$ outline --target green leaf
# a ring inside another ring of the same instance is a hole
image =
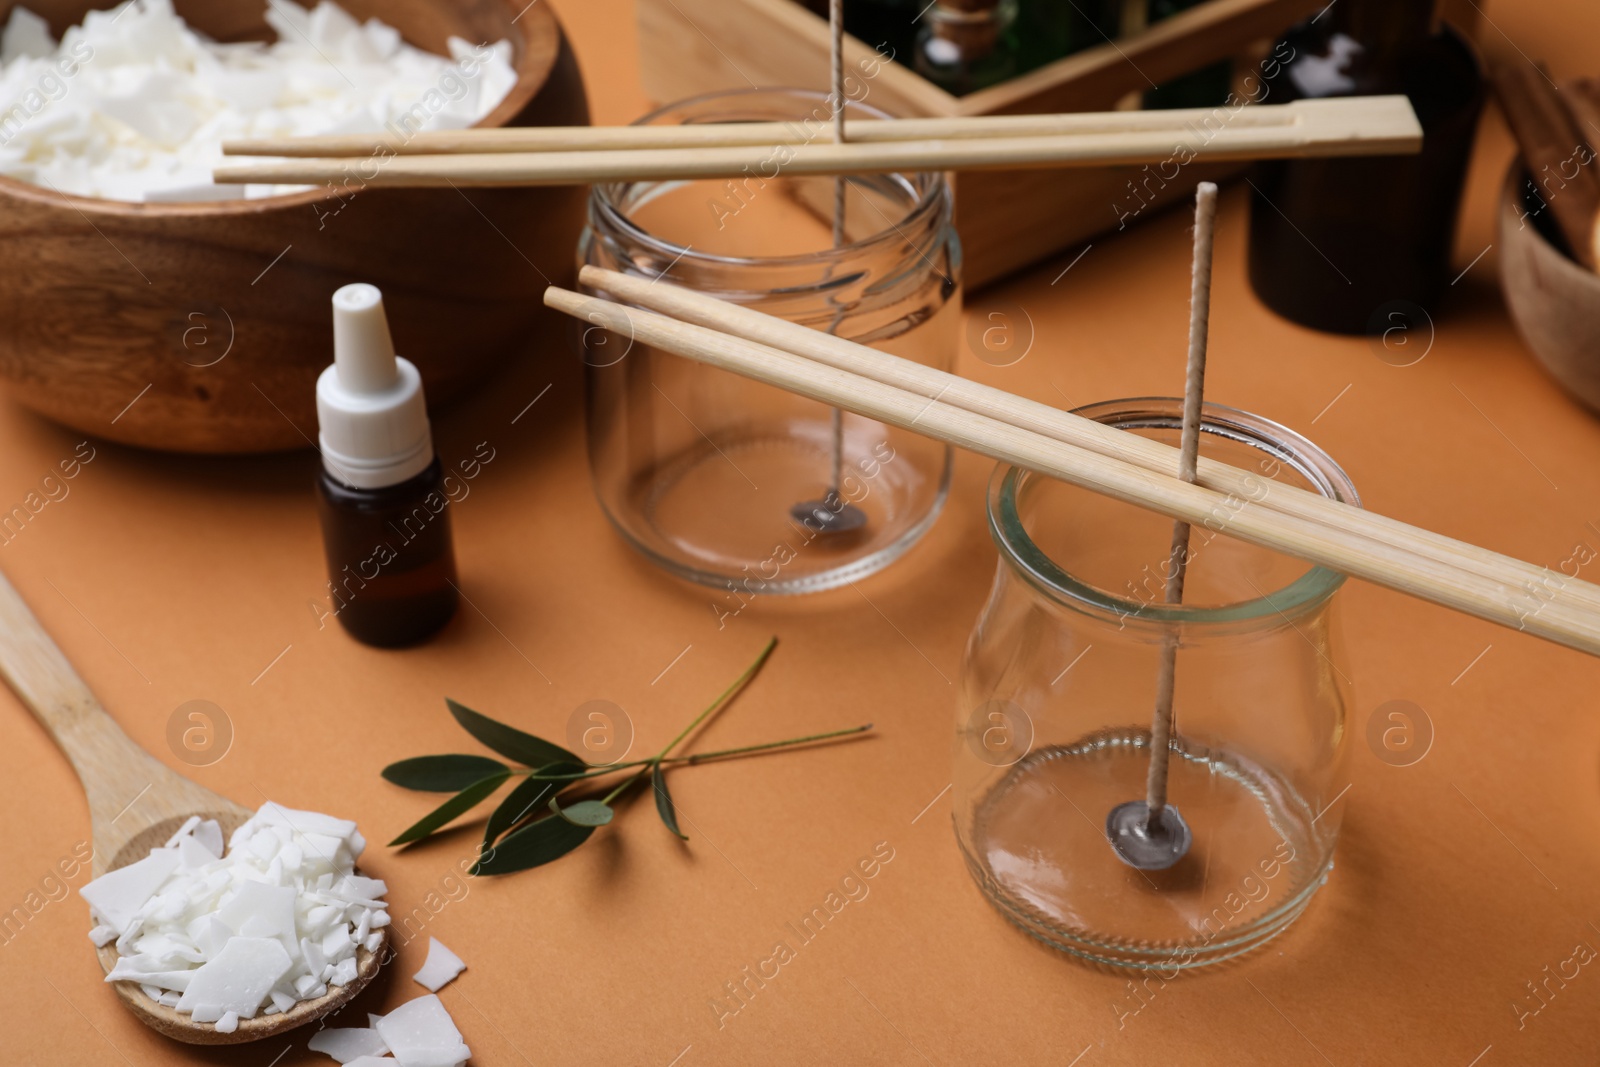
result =
[[[390,782],[412,790],[439,792],[457,792],[498,772],[508,772],[509,768],[499,761],[482,756],[461,754],[450,754],[415,757],[391,764],[383,769],[382,776]]]
[[[478,740],[491,749],[531,768],[563,761],[581,764],[586,763],[579,756],[557,745],[494,720],[447,698],[447,706],[459,724]]]
[[[491,815],[485,828],[484,841],[486,845],[492,844],[495,839],[540,808],[547,797],[551,797],[570,783],[559,781],[541,780],[530,777],[521,782],[501,803]],[[555,763],[538,769],[537,773],[547,775],[566,773],[580,773],[585,769],[577,764]]]
[[[555,816],[548,816],[513,831],[496,844],[484,847],[478,860],[470,870],[473,875],[498,875],[537,867],[564,856],[585,842],[594,832],[594,827],[577,825]]]
[[[552,797],[549,804],[550,809],[563,819],[575,825],[594,828],[608,824],[613,819],[614,811],[610,806],[599,800],[585,800],[579,801],[564,809],[558,803],[557,798]]]
[[[657,809],[662,821],[670,831],[682,840],[688,841],[687,835],[683,834],[678,825],[674,804],[667,787],[664,774],[660,764],[655,764],[652,769],[651,778]]]
[[[392,847],[410,843],[427,836],[478,804],[498,789],[510,776],[509,771],[501,771],[482,779],[465,788],[417,822],[388,844]]]

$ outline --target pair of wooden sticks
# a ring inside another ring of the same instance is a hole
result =
[[[538,128],[478,128],[458,131],[348,135],[226,142],[225,154],[296,157],[284,162],[244,162],[216,167],[213,179],[220,183],[320,184],[346,181],[355,172],[364,186],[529,185],[719,178],[774,174],[803,175],[1089,166],[1207,160],[1398,154],[1419,152],[1423,131],[1404,95],[1302,101],[1240,108],[850,121],[848,142],[833,142],[827,122],[710,123],[670,126]]]
[[[1178,478],[1178,449],[1019,396],[661,281],[585,266],[580,282],[617,300],[603,299],[553,286],[545,291],[545,304],[647,346],[712,365],[891,425],[895,425],[1134,504],[1588,653],[1600,655],[1600,587],[1224,464],[1201,458],[1193,485]]]

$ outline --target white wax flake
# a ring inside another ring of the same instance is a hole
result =
[[[90,12],[57,43],[44,20],[21,7],[13,7],[0,39],[0,174],[76,194],[134,201],[204,200],[277,195],[299,187],[260,185],[218,187],[209,180],[223,140],[333,133],[373,134],[402,143],[421,130],[467,128],[495,109],[517,82],[510,41],[476,44],[448,38],[449,58],[413,47],[393,28],[373,18],[361,24],[330,0],[307,10],[288,0],[267,0],[263,18],[279,38],[271,44],[213,42],[190,29],[174,10],[172,0],[130,0],[107,12]],[[298,830],[349,839],[352,855],[359,855],[365,842],[346,832],[301,825]]]
[[[348,1062],[344,1067],[395,1067],[397,1061],[390,1057],[368,1056],[362,1056]]]
[[[178,1010],[191,1012],[196,1022],[216,1022],[226,1013],[235,1013],[246,1018],[254,1016],[275,985],[292,968],[292,959],[277,939],[233,937],[216,957],[196,970],[180,1001]]]
[[[153,849],[149,856],[91,881],[79,889],[79,893],[105,924],[119,931],[126,931],[140,911],[178,866],[180,858],[177,849]]]
[[[216,1022],[216,1031],[223,1033],[232,1033],[237,1030],[240,1018],[237,1012],[230,1011],[224,1013],[220,1019]]]
[[[140,970],[130,965],[130,961],[124,958],[119,960],[107,977],[106,981],[133,980],[143,985],[155,987],[158,991],[152,998],[157,1000],[161,991],[184,992],[199,970],[184,970],[149,972]]]
[[[339,1029],[327,1029],[320,1031],[309,1040],[308,1047],[311,1051],[324,1053],[344,1065],[363,1057],[381,1057],[390,1050],[375,1028],[343,1028]]]
[[[443,1003],[436,995],[430,994],[409,1001],[377,1021],[376,1028],[400,1067],[456,1067],[469,1059],[471,1054]]]
[[[181,865],[187,868],[201,868],[220,859],[220,854],[212,852],[201,842],[193,836],[184,836],[177,844]]]
[[[0,63],[8,64],[19,57],[42,58],[52,55],[57,50],[46,20],[23,8],[17,7],[12,10],[0,41]]]
[[[293,809],[268,801],[262,805],[255,818],[265,824],[280,827],[304,835],[319,834],[345,841],[356,832],[356,822],[313,812]]]
[[[355,874],[351,859],[361,841],[353,822],[271,804],[238,828],[223,855],[221,828],[213,821],[190,820],[163,846],[144,859],[88,883],[80,890],[97,924],[89,936],[100,947],[115,940],[118,958],[106,980],[136,982],[150,998],[190,1013],[196,1022],[216,1023],[287,1011],[300,1001],[325,996],[331,986],[348,985],[358,979],[360,949],[371,945],[372,931],[388,923],[385,883]],[[299,864],[284,864],[284,852],[299,852]]]
[[[180,840],[187,838],[198,827],[202,820],[199,815],[191,815],[164,845],[169,848],[177,846]]]
[[[295,935],[295,907],[297,894],[293,885],[274,885],[251,881],[243,884],[217,911],[217,917],[237,935],[256,937],[271,937],[279,940],[291,956],[298,948],[298,940]]]
[[[430,937],[428,954],[424,965],[414,974],[414,980],[432,992],[436,992],[460,974],[466,966],[459,957],[435,938]]]
[[[224,847],[224,841],[219,823],[214,820],[204,820],[192,832],[192,837],[210,853],[219,858],[223,855]]]

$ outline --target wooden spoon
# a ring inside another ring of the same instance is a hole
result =
[[[132,741],[112,720],[6,578],[0,574],[0,675],[54,738],[75,769],[87,795],[92,827],[93,871],[95,877],[146,857],[152,848],[163,846],[191,815],[217,820],[226,836],[250,817],[253,812],[173,772]],[[389,955],[388,928],[377,953],[358,949],[356,980],[281,1013],[240,1020],[236,1030],[228,1034],[150,999],[132,980],[112,983],[118,995],[139,1020],[168,1037],[191,1044],[235,1044],[268,1038],[309,1023],[344,1006],[370,982]],[[102,967],[108,974],[119,957],[113,942],[97,950]]]

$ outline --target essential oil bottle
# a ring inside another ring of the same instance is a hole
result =
[[[1461,35],[1435,19],[1435,0],[1342,0],[1335,7],[1289,31],[1263,68],[1264,103],[1403,92],[1410,99],[1425,134],[1419,155],[1265,161],[1257,165],[1251,196],[1248,272],[1253,289],[1264,304],[1283,317],[1314,329],[1347,334],[1382,334],[1396,327],[1419,327],[1418,312],[1432,313],[1449,287],[1452,243],[1484,90],[1475,50]]]
[[[458,597],[449,512],[417,367],[395,354],[380,291],[370,284],[351,284],[333,294],[334,362],[318,378],[319,445],[324,464],[318,480],[320,512],[329,577],[331,611],[354,638],[372,646],[399,647],[417,643],[437,632],[456,612]]]

